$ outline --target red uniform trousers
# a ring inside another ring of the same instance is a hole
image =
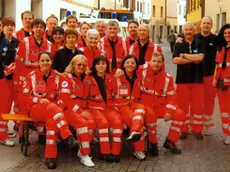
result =
[[[188,132],[189,125],[191,124],[194,132],[197,133],[201,133],[203,129],[203,113],[204,93],[204,84],[194,83],[192,84],[177,84],[177,85],[178,105],[186,115],[186,118],[184,124],[182,128],[182,132]],[[188,113],[190,112],[191,114]]]
[[[10,101],[10,93],[11,91],[8,86],[7,81],[6,79],[0,79],[0,85],[1,89],[0,90],[0,94],[2,97],[0,100],[0,114],[6,113],[9,113],[10,111],[10,107],[8,102]],[[7,130],[8,126],[7,128],[7,121],[4,121],[2,117],[1,118],[1,114],[0,117],[0,140],[4,141],[4,140],[8,139]]]
[[[85,119],[81,114],[70,111],[66,110],[68,111],[65,111],[65,116],[66,120],[70,126],[71,125],[76,131],[76,133],[77,139],[81,145],[80,150],[81,154],[84,155],[89,155],[90,153],[90,137],[91,139],[88,128],[90,126],[92,130],[94,125],[95,127],[94,121],[92,120]]]
[[[112,144],[111,153],[114,155],[119,155],[121,150],[121,139],[123,131],[123,124],[120,115],[117,111],[112,108],[106,107],[104,111],[104,115],[108,121],[112,129]]]
[[[109,125],[108,121],[105,117],[103,113],[103,111],[95,109],[87,109],[88,112],[92,115],[94,123],[95,123],[96,127],[97,128],[98,128],[99,135],[100,151],[103,154],[110,154],[110,150],[109,133]]]
[[[229,103],[230,99],[230,90],[229,88],[225,91],[223,91],[219,89],[215,89],[217,90],[217,95],[219,103],[220,110],[221,114],[221,118],[222,124],[223,133],[227,135],[230,135],[230,127],[229,129],[230,123],[230,107]]]
[[[203,78],[204,80],[203,79],[204,87],[204,126],[214,126],[213,117],[214,107],[215,103],[215,99],[216,93],[215,89],[212,85],[213,80],[213,76],[208,76]]]
[[[124,122],[126,126],[130,128],[130,132],[137,131],[135,132],[140,132],[142,137],[141,137],[140,141],[134,143],[134,147],[135,151],[144,151],[145,149],[144,131],[143,129],[144,123],[144,113],[145,113],[144,109],[144,105],[134,103],[130,106],[125,106],[119,109],[119,113],[121,114],[121,118],[123,122]]]
[[[38,104],[33,105],[30,109],[29,115],[34,119],[36,120],[45,121],[46,125],[46,130],[47,128],[46,135],[46,142],[45,157],[48,158],[56,158],[57,156],[57,144],[56,146],[57,136],[56,134],[59,130],[61,136],[64,140],[68,138],[68,137],[72,135],[70,129],[69,131],[68,125],[66,121],[63,113],[61,109],[56,104],[52,103],[46,104],[42,104],[38,103]]]

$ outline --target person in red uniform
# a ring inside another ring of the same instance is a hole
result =
[[[149,29],[149,25],[145,24],[141,24],[138,28],[138,32],[139,40],[132,45],[129,50],[129,54],[133,55],[138,59],[139,65],[141,65],[151,60],[151,57],[154,52],[158,52],[162,53],[162,49],[161,49],[160,45],[156,44],[150,39],[149,38],[150,31]]]
[[[107,27],[108,35],[103,37],[100,41],[101,42],[101,46],[100,44],[102,50],[105,54],[105,55],[108,59],[111,66],[111,71],[115,72],[118,67],[119,69],[122,60],[125,56],[127,54],[126,52],[126,48],[125,39],[121,38],[123,37],[118,36],[119,29],[119,25],[118,22],[114,21],[110,21],[109,23],[108,21]]]
[[[9,102],[11,98],[10,97],[12,91],[8,86],[7,81],[5,77],[9,74],[9,70],[7,73],[6,67],[2,58],[3,48],[5,38],[2,27],[3,26],[1,17],[0,20],[0,85],[1,89],[0,90],[0,94],[5,98],[0,99],[0,114],[9,113],[9,105],[8,100]],[[0,115],[0,144],[8,146],[14,146],[15,144],[14,142],[9,140],[9,138],[7,134],[7,121],[4,121]]]
[[[176,43],[173,55],[173,63],[177,65],[177,74],[176,79],[179,107],[185,112],[186,116],[186,120],[183,129],[182,127],[181,139],[187,139],[189,130],[189,125],[191,126],[196,138],[200,140],[203,139],[202,131],[203,129],[203,112],[204,96],[203,73],[203,69],[202,62],[204,58],[204,49],[203,42],[199,40],[195,39],[194,34],[195,36],[195,27],[193,23],[189,22],[185,23],[183,28],[184,30],[184,41],[181,43]]]
[[[18,80],[19,85],[18,88],[19,92],[17,98],[18,102],[22,102],[20,100],[22,88],[21,87],[23,82],[28,74],[39,67],[38,62],[38,54],[42,51],[46,51],[50,52],[51,50],[51,43],[47,40],[43,39],[43,34],[45,30],[46,26],[45,22],[41,19],[37,18],[35,19],[34,19],[31,25],[33,33],[34,34],[29,37],[25,37],[19,44],[19,48],[16,57],[20,62],[19,65],[21,66],[21,70],[17,72],[19,72],[19,82]],[[44,140],[44,128],[42,123],[38,123],[37,129],[40,134],[41,135],[38,136],[42,138],[38,140]],[[17,113],[25,113],[25,109],[23,103],[19,103],[19,112]],[[19,131],[19,135],[21,135],[20,132],[22,131]],[[19,130],[21,130],[21,127],[19,127]]]
[[[133,56],[131,55],[127,55],[123,60],[121,64],[121,69],[123,70],[123,74],[122,74],[116,78],[116,93],[114,103],[115,109],[117,109],[121,115],[122,120],[126,126],[130,129],[130,134],[127,140],[130,140],[134,142],[134,154],[136,158],[141,160],[145,159],[145,136],[144,130],[145,116],[145,109],[144,105],[138,103],[140,96],[140,81],[137,77],[136,71],[138,67],[137,63],[137,59]]]
[[[185,118],[185,113],[178,107],[176,95],[176,91],[174,87],[174,80],[172,76],[165,71],[164,56],[160,53],[157,52],[152,55],[151,61],[139,67],[138,74],[141,80],[140,85],[141,93],[140,102],[145,105],[145,111],[147,118],[149,113],[152,114],[156,114],[158,118],[162,118],[166,121],[172,120],[171,126],[169,127],[169,131],[168,136],[165,141],[163,147],[169,150],[174,154],[181,154],[181,150],[177,148],[176,144],[175,144],[178,140],[180,136],[181,129],[183,125]],[[148,137],[151,144],[152,148],[151,152],[154,157],[158,155],[157,143],[156,126],[152,125],[146,124],[146,128],[148,133]]]
[[[22,28],[18,31],[16,32],[15,37],[20,41],[24,39],[26,37],[31,36],[32,29],[31,25],[34,19],[34,15],[33,12],[29,11],[24,11],[21,15],[22,25],[23,23],[23,28]]]
[[[98,128],[99,134],[100,149],[102,154],[105,161],[110,162],[114,162],[112,161],[118,162],[120,161],[121,141],[122,134],[123,130],[123,124],[121,120],[120,115],[114,108],[113,102],[114,98],[115,90],[115,77],[109,74],[109,62],[105,56],[99,56],[94,59],[93,64],[91,70],[92,71],[90,76],[86,76],[84,83],[85,83],[88,107],[90,110],[90,114],[92,114],[94,121]],[[109,127],[111,127],[112,142],[110,145],[109,136]]]
[[[51,35],[52,38],[51,39],[52,44],[51,51],[51,57],[53,58],[55,53],[60,49],[64,47],[64,29],[62,27],[58,26],[54,28]]]
[[[87,46],[83,48],[79,49],[82,50],[84,54],[87,59],[88,63],[87,61],[87,64],[90,69],[92,66],[93,59],[100,55],[104,54],[100,48],[99,49],[99,45],[98,47],[100,37],[99,34],[96,29],[90,29],[87,31],[86,38],[86,42]]]
[[[222,126],[225,139],[224,143],[228,145],[230,144],[230,108],[229,104],[230,90],[229,88],[230,84],[230,50],[229,52],[230,46],[230,24],[225,24],[221,29],[218,35],[218,39],[219,41],[217,45],[218,45],[218,51],[216,55],[216,65],[215,69],[213,82],[213,86],[216,87],[217,95],[218,98],[221,115]]]
[[[129,52],[130,46],[134,43],[139,39],[137,29],[138,31],[139,23],[137,21],[133,20],[132,20],[128,22],[128,33],[129,35],[126,39],[126,46],[127,52]]]
[[[100,20],[98,21],[96,21],[95,25],[96,29],[98,32],[100,36],[100,38],[104,37],[105,35],[106,26],[104,22],[105,21]]]
[[[61,73],[65,71],[66,68],[69,64],[73,57],[79,54],[83,54],[84,53],[75,47],[75,46],[77,42],[78,38],[78,34],[76,30],[72,29],[66,29],[64,36],[64,39],[66,43],[64,47],[64,48],[58,50],[55,54],[53,59],[52,68],[56,70]]]
[[[43,38],[51,42],[52,38],[52,32],[54,28],[58,25],[58,19],[55,15],[51,15],[46,19],[46,23],[47,29],[44,33],[43,36]]]
[[[86,35],[88,30],[93,28],[91,26],[90,24],[86,22],[82,22],[80,25],[80,36],[78,37],[77,48],[80,48],[78,49],[86,47]]]
[[[27,112],[29,113],[29,116],[36,120],[44,121],[46,125],[46,150],[45,148],[46,165],[48,169],[56,169],[56,164],[55,160],[57,156],[57,141],[58,137],[57,136],[58,132],[60,132],[61,138],[67,141],[68,146],[71,148],[75,148],[79,144],[72,135],[69,129],[67,122],[63,113],[62,109],[55,104],[56,101],[55,98],[57,95],[59,86],[60,78],[59,74],[55,71],[51,69],[51,57],[49,52],[41,52],[38,56],[39,69],[32,72],[28,74],[23,84],[23,95],[22,100],[26,105]]]

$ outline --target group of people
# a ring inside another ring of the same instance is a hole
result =
[[[157,133],[156,126],[158,118],[162,118],[166,121],[172,120],[168,135],[163,146],[174,154],[181,154],[181,150],[175,145],[179,138],[186,139],[189,133],[194,132],[197,139],[203,139],[203,134],[210,135],[213,124],[212,117],[215,93],[214,87],[220,88],[217,92],[219,99],[223,125],[223,131],[227,135],[225,143],[230,144],[227,97],[228,85],[228,41],[230,45],[230,28],[227,24],[222,29],[219,36],[222,44],[217,44],[217,39],[211,32],[212,20],[208,17],[202,18],[201,33],[195,36],[195,26],[191,23],[186,23],[183,29],[184,33],[183,38],[178,38],[173,55],[173,61],[177,66],[176,90],[173,77],[166,72],[164,60],[161,47],[149,38],[150,30],[147,24],[140,24],[135,21],[128,21],[128,28],[129,36],[125,39],[118,36],[119,24],[115,21],[110,21],[106,24],[102,21],[97,21],[94,30],[89,23],[83,22],[79,25],[77,18],[71,15],[66,18],[67,30],[57,26],[59,20],[53,15],[49,16],[45,23],[42,19],[34,18],[32,11],[24,11],[21,16],[23,27],[14,34],[15,23],[13,18],[7,17],[0,20],[0,83],[1,87],[0,91],[4,98],[0,100],[0,113],[10,113],[12,102],[14,102],[14,112],[27,114],[37,121],[36,125],[40,140],[45,139],[45,148],[46,166],[50,169],[56,168],[58,133],[65,140],[70,148],[75,149],[79,148],[78,153],[81,163],[88,167],[95,166],[90,156],[90,143],[94,140],[96,129],[99,137],[100,151],[102,159],[107,162],[120,162],[121,139],[124,129],[129,130],[127,141],[132,142],[134,147],[134,156],[141,160],[145,159],[145,147],[146,135],[151,147],[150,151],[153,156],[158,156]],[[7,131],[7,122],[0,117],[0,143],[7,146],[14,146],[14,142],[9,140],[10,135]],[[16,122],[15,127],[20,138],[22,124]],[[216,50],[220,51],[215,61]],[[76,136],[72,136],[75,129]]]

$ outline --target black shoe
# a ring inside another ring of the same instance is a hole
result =
[[[186,132],[182,132],[180,136],[180,139],[183,140],[187,139],[188,137],[188,133]]]
[[[48,169],[56,169],[56,162],[54,158],[47,158],[46,161],[46,165]]]
[[[69,148],[71,148],[71,149],[79,146],[79,142],[72,136],[69,136],[66,140],[67,143]]]
[[[102,159],[107,162],[110,162],[108,163],[114,162],[114,158],[113,155],[109,154],[102,154]]]
[[[158,148],[157,144],[151,144],[151,155],[154,156],[158,156],[159,152],[158,153]]]
[[[194,133],[195,136],[197,140],[203,140],[203,136],[202,133]]]
[[[170,150],[170,152],[172,152],[174,154],[181,154],[182,153],[180,149],[178,149],[174,142],[168,139],[166,139],[163,145],[164,148]]]
[[[46,135],[38,135],[38,141],[40,145],[45,145],[46,143]]]
[[[120,163],[120,156],[118,155],[113,155],[114,161],[118,163],[119,161]]]

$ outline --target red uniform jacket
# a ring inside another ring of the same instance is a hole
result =
[[[53,44],[52,42],[51,49],[51,56],[53,60],[54,55],[56,52],[58,50],[64,47],[64,43],[61,44],[61,46],[59,46],[54,42]]]
[[[57,100],[58,104],[63,110],[68,109],[66,110],[71,110],[74,112],[81,113],[83,110],[83,108],[86,108],[86,89],[84,88],[83,81],[78,78],[72,74],[68,74],[64,79],[64,77],[61,79],[59,89],[60,87],[59,94]]]
[[[80,36],[77,42],[76,46],[78,49],[86,47],[86,44],[82,37]]]
[[[134,44],[130,44],[130,37],[129,35],[126,39],[126,50],[128,54],[129,52],[130,47]],[[136,42],[136,41],[135,40],[135,42]]]
[[[26,36],[25,31],[22,27],[20,30],[16,32],[14,36],[20,41],[21,41],[26,37],[29,37],[27,36]]]
[[[154,72],[148,63],[147,63],[139,67],[138,74],[138,78],[140,78],[141,82],[140,81],[141,98],[140,96],[141,101],[139,101],[143,104],[148,105],[153,108],[166,108],[166,111],[170,113],[175,110],[176,110],[178,106],[177,104],[176,95],[176,91],[174,87],[174,80],[172,76],[165,72],[164,65],[161,72],[154,74]]]
[[[86,78],[84,80],[84,85],[86,89],[87,100],[87,104],[88,108],[103,110],[105,109],[106,105],[107,105],[110,107],[114,107],[113,104],[115,92],[115,77],[108,74],[106,74],[105,79],[105,84],[107,96],[107,102],[105,102],[100,92],[100,90],[96,81],[93,76],[86,76]]]
[[[214,76],[216,80],[220,79],[224,81],[224,85],[229,86],[230,86],[230,50],[228,50],[226,58],[226,68],[224,69],[222,68],[224,57],[225,51],[226,51],[225,47],[223,47],[220,52],[216,54],[216,60],[217,66],[215,76]]]
[[[124,38],[118,36],[117,41],[116,45],[115,43],[116,58],[117,66],[115,67],[120,68],[120,65],[122,60],[125,56],[127,54],[126,51],[126,44],[125,39],[122,39]],[[108,36],[104,36],[106,37],[101,38],[100,43],[101,41],[101,47],[102,51],[106,54],[105,55],[108,59],[110,63],[111,64],[112,64],[113,52],[112,48],[109,41],[109,37]]]
[[[158,52],[162,53],[162,49],[161,49],[160,45],[153,43],[153,41],[149,40],[149,44],[146,51],[144,59],[145,59],[145,62],[147,62],[151,60],[152,55],[154,52]],[[138,60],[139,58],[140,52],[138,42],[136,42],[133,44],[132,45],[129,50],[129,54],[134,55]]]
[[[58,73],[55,71],[53,69],[45,82],[44,77],[44,73],[39,70],[37,70],[32,72],[27,75],[26,79],[23,84],[23,91],[22,102],[26,104],[28,108],[27,110],[29,110],[32,105],[39,103],[41,98],[46,98],[52,102],[55,102],[57,94],[59,89],[59,85],[60,77]]]
[[[116,81],[116,86],[115,93],[116,91],[115,97],[114,106],[118,108],[120,108],[124,106],[128,106],[132,104],[133,103],[137,103],[139,101],[140,95],[140,80],[138,79],[135,80],[134,83],[132,90],[131,91],[131,86],[129,82],[126,78],[126,77],[124,74],[119,77],[117,77],[115,81]]]

